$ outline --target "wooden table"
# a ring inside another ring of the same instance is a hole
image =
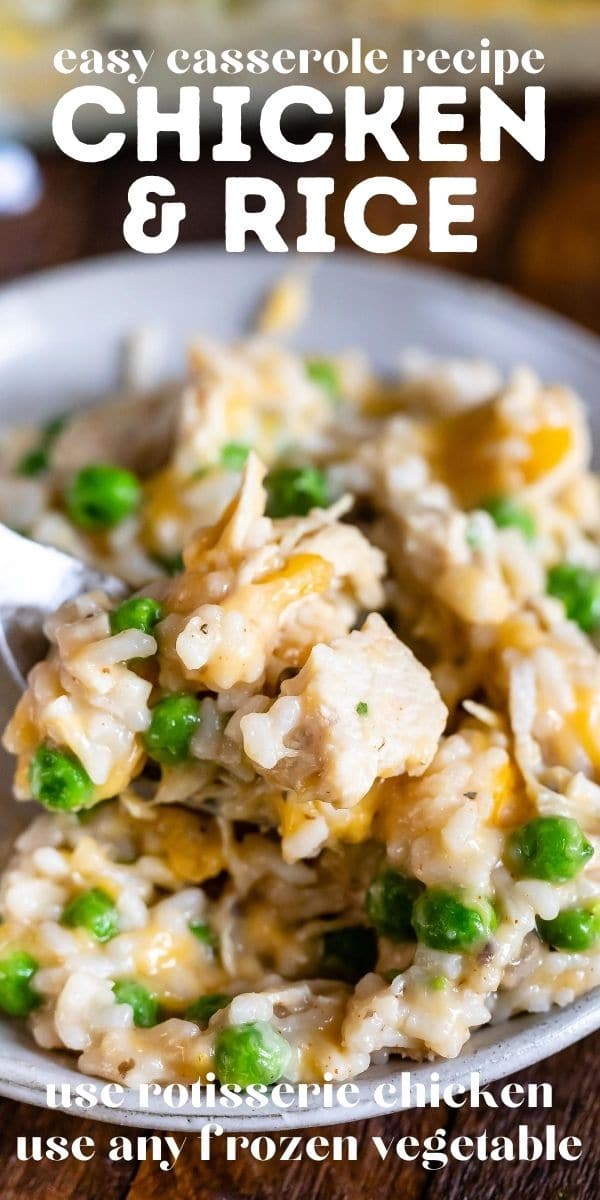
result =
[[[370,1200],[371,1196],[399,1200],[581,1200],[597,1200],[600,1195],[600,1142],[597,1131],[598,1080],[600,1076],[600,1038],[599,1034],[513,1078],[521,1081],[552,1082],[555,1102],[552,1114],[544,1110],[424,1110],[343,1127],[360,1138],[359,1162],[259,1164],[247,1157],[240,1163],[227,1163],[219,1147],[211,1164],[199,1164],[194,1138],[189,1137],[175,1169],[167,1174],[151,1163],[110,1163],[105,1156],[109,1140],[118,1129],[0,1100],[1,1200],[18,1200],[30,1193],[40,1200],[158,1200],[167,1192],[171,1200],[244,1200],[256,1197],[291,1200]],[[477,222],[478,254],[436,257],[437,264],[499,281],[600,331],[600,112],[582,103],[549,107],[547,162],[540,166],[508,142],[502,163],[475,167],[478,180]],[[23,218],[0,221],[0,278],[7,279],[32,270],[121,249],[128,184],[142,171],[129,151],[109,164],[83,167],[47,153],[40,155],[46,189],[38,209]],[[455,1134],[514,1133],[521,1122],[539,1135],[550,1121],[561,1133],[581,1137],[585,1151],[579,1163],[454,1163],[438,1172],[379,1158],[371,1139],[415,1132],[421,1140],[441,1126]],[[181,165],[167,147],[158,165],[188,205],[185,239],[222,238],[224,166],[212,164],[206,154],[198,166]],[[88,1134],[95,1139],[96,1155],[90,1163],[17,1162],[16,1137],[25,1132],[44,1136]],[[329,230],[344,242],[341,202],[349,187],[363,175],[391,172],[375,152],[361,167],[346,165],[335,150],[316,172],[334,174],[337,183]],[[256,154],[249,169],[291,186],[297,172],[274,161],[263,151]],[[414,160],[415,147],[408,142],[412,160],[396,170],[422,197],[429,170]],[[391,227],[395,215],[387,201],[373,204],[369,217],[381,232]],[[299,206],[292,204],[285,219],[285,233],[290,237],[301,230]],[[422,236],[410,250],[419,258],[428,257]],[[466,133],[474,154],[479,132],[471,126]]]

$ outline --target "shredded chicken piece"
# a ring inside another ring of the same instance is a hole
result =
[[[310,517],[273,521],[264,515],[266,496],[262,481],[266,470],[255,455],[249,455],[240,490],[218,525],[197,535],[185,552],[186,574],[174,585],[170,601],[173,614],[164,624],[165,646],[170,642],[178,671],[218,692],[244,684],[258,691],[268,674],[277,676],[285,666],[300,667],[323,629],[332,637],[346,633],[355,622],[360,609],[383,601],[381,582],[385,565],[382,553],[371,546],[357,528],[343,525],[337,519],[349,505],[345,499],[329,510],[314,510]]]
[[[265,713],[248,713],[239,724],[247,757],[283,787],[302,790],[314,785],[323,801],[351,807],[364,797],[377,778],[385,778],[405,772],[414,776],[423,772],[433,757],[448,714],[428,671],[416,660],[411,651],[398,640],[378,613],[369,615],[362,628],[326,645],[316,645],[298,676],[282,683],[280,695]]]

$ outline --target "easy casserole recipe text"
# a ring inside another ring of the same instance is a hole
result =
[[[571,392],[519,369],[507,382],[483,362],[437,362],[413,356],[397,379],[379,379],[357,353],[307,360],[260,336],[228,347],[200,340],[191,347],[186,383],[150,393],[133,390],[43,426],[7,429],[0,452],[0,519],[34,539],[56,545],[127,580],[132,595],[118,604],[97,591],[66,604],[48,620],[49,655],[34,668],[4,738],[16,760],[15,792],[45,809],[19,838],[0,885],[0,1007],[27,1022],[39,1046],[72,1050],[82,1071],[128,1084],[216,1078],[227,1085],[352,1078],[392,1054],[414,1059],[457,1056],[473,1031],[489,1021],[565,1004],[600,983],[600,657],[600,489],[589,469],[590,447],[583,406]]]

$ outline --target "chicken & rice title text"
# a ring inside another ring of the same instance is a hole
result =
[[[326,157],[336,139],[343,138],[345,162],[364,163],[370,145],[376,143],[387,163],[400,165],[398,172],[364,177],[347,191],[343,203],[344,226],[350,242],[373,255],[405,251],[423,222],[430,253],[476,252],[477,236],[469,229],[475,218],[477,178],[468,171],[469,148],[463,138],[466,106],[479,109],[479,161],[499,162],[507,139],[517,143],[527,155],[540,162],[545,158],[545,90],[539,79],[545,67],[544,51],[533,47],[523,52],[492,46],[489,38],[452,52],[444,49],[403,49],[400,62],[391,62],[385,49],[364,47],[361,37],[353,37],[345,49],[213,50],[173,48],[163,65],[173,76],[188,80],[200,77],[203,84],[184,82],[178,88],[178,103],[164,103],[151,80],[156,52],[133,49],[57,49],[52,64],[72,84],[56,103],[51,124],[55,143],[64,154],[83,163],[100,163],[119,155],[127,141],[124,125],[134,126],[137,162],[157,163],[161,136],[177,137],[180,161],[198,162],[202,151],[220,164],[251,163],[256,142],[246,140],[250,123],[257,124],[261,146],[279,160],[301,166]],[[331,253],[337,241],[328,228],[329,202],[338,185],[330,174],[297,174],[293,200],[276,181],[263,175],[230,174],[225,181],[224,209],[225,249],[232,253],[244,252],[250,234],[269,252]],[[130,185],[122,233],[129,246],[142,254],[164,253],[176,245],[188,208],[167,176],[148,172]],[[404,133],[418,134],[418,160],[434,165],[423,205],[402,175],[401,164],[410,160]],[[302,81],[316,67],[324,77],[382,80],[376,96],[360,82],[349,83],[334,101],[324,89]],[[378,196],[390,197],[398,223],[387,232],[373,229],[369,221],[368,202]],[[297,206],[300,197],[304,230],[291,240],[279,230],[289,202]],[[290,78],[258,102],[252,91],[252,78],[268,74]],[[132,87],[130,104],[108,84],[116,78]],[[465,163],[465,174],[443,174],[443,164]],[[249,79],[250,83],[212,83],[220,77]],[[411,87],[416,70],[432,81]],[[81,120],[93,114],[93,132],[80,128]],[[201,140],[205,125],[213,140],[209,149]],[[465,82],[443,83],[446,73]],[[501,93],[510,81],[510,100]],[[88,82],[105,76],[109,83]]]

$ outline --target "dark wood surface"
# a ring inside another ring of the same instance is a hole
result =
[[[155,1200],[167,1193],[174,1200],[248,1200],[255,1197],[292,1200],[371,1200],[425,1200],[597,1200],[600,1196],[600,1143],[597,1113],[600,1071],[600,1034],[512,1078],[521,1081],[550,1081],[554,1090],[554,1110],[425,1110],[342,1127],[359,1136],[359,1162],[259,1164],[246,1157],[241,1163],[227,1163],[219,1146],[211,1164],[200,1164],[195,1139],[189,1136],[176,1168],[166,1175],[153,1163],[110,1163],[105,1153],[116,1128],[0,1100],[0,1194],[3,1200],[19,1200],[28,1193],[44,1200]],[[507,143],[503,162],[473,168],[478,178],[477,222],[478,254],[436,257],[436,263],[480,277],[492,278],[600,332],[600,112],[592,103],[549,108],[547,161],[541,166]],[[0,220],[0,279],[123,248],[121,229],[128,185],[141,171],[130,151],[108,164],[84,167],[43,152],[40,157],[45,187],[42,203],[26,217]],[[552,1122],[562,1136],[570,1133],[583,1139],[583,1155],[579,1163],[453,1163],[437,1173],[393,1159],[381,1161],[371,1140],[375,1135],[391,1138],[413,1132],[420,1140],[440,1127],[467,1135],[514,1133],[520,1122],[539,1135]],[[171,180],[189,207],[184,240],[222,239],[224,167],[211,163],[207,154],[198,166],[180,165],[168,147],[158,166]],[[91,1163],[17,1162],[16,1138],[23,1133],[75,1137],[85,1133],[95,1138],[96,1154]],[[343,243],[342,203],[346,192],[363,175],[391,171],[375,154],[361,167],[344,164],[336,150],[317,170],[336,177],[336,194],[331,207],[330,231]],[[275,178],[291,190],[284,230],[291,236],[300,230],[301,212],[292,198],[295,171],[257,151],[249,170]],[[422,197],[429,170],[412,158],[397,171]],[[369,211],[373,223],[383,231],[390,227],[395,215],[384,200]],[[410,252],[421,258],[428,257],[422,235]],[[479,131],[471,125],[466,136],[475,154]]]
[[[333,151],[316,163],[298,167],[280,163],[257,146],[250,164],[236,164],[235,169],[213,162],[207,149],[198,164],[181,164],[167,144],[163,149],[156,169],[175,184],[178,199],[186,201],[188,213],[181,230],[181,240],[223,239],[224,183],[227,174],[263,174],[277,180],[288,193],[287,212],[280,229],[290,239],[302,231],[302,209],[293,184],[299,174],[333,175],[337,189],[330,201],[329,229],[341,247],[347,242],[342,217],[344,196],[361,177],[395,173],[413,187],[419,200],[419,217],[424,220],[427,179],[432,174],[475,174],[478,185],[474,231],[479,240],[476,254],[429,255],[422,227],[407,254],[475,276],[494,279],[600,332],[600,105],[580,103],[548,107],[548,151],[545,163],[537,163],[506,138],[501,163],[477,163],[479,132],[477,124],[467,121],[468,164],[419,164],[415,137],[403,132],[403,141],[410,156],[409,163],[388,164],[375,149],[363,165],[343,162],[343,139],[335,138]],[[126,150],[106,164],[82,165],[50,153],[40,155],[46,189],[41,203],[27,216],[0,220],[0,281],[37,269],[126,248],[121,234],[129,184],[150,168],[138,165],[133,152]],[[383,197],[369,205],[369,221],[381,232],[394,228],[398,218],[394,201]]]

